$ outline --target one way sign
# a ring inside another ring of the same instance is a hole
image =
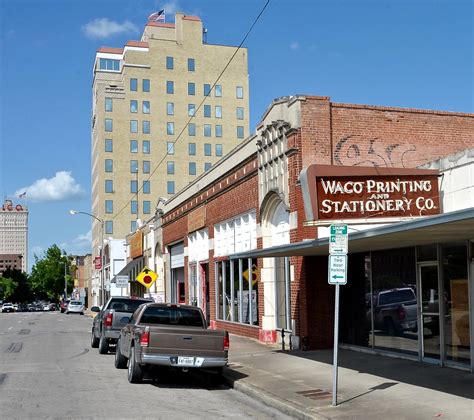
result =
[[[333,285],[338,284],[343,284],[343,285],[347,283],[347,255],[336,254],[334,255],[329,255],[328,283]]]

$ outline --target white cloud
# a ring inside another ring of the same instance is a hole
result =
[[[293,50],[297,50],[301,47],[300,46],[299,42],[295,41],[294,42],[290,44],[290,49]]]
[[[92,241],[92,230],[90,230],[85,234],[81,234],[76,237],[74,241],[81,244],[85,242],[86,243],[90,245],[91,245]]]
[[[164,10],[166,15],[168,15],[170,18],[173,17],[173,19],[176,12],[181,10],[180,7],[179,3],[177,0],[173,0],[165,3],[158,7],[158,10]]]
[[[67,254],[76,255],[84,255],[88,253],[91,253],[92,249],[92,231],[90,230],[86,233],[80,234],[70,241],[59,244],[60,248],[65,250]]]
[[[97,18],[92,21],[82,26],[82,30],[86,37],[93,39],[99,39],[108,38],[119,34],[128,33],[138,33],[138,27],[130,21],[126,21],[122,23],[112,21],[107,18]]]
[[[35,246],[30,249],[30,253],[31,255],[35,255],[41,258],[46,250],[41,246]],[[31,261],[30,262],[31,264]]]
[[[26,200],[34,202],[52,202],[79,199],[86,195],[84,190],[75,180],[68,171],[59,171],[50,179],[43,178],[36,181],[31,185],[17,190],[14,195],[18,196],[26,191]]]

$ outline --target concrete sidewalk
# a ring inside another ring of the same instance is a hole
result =
[[[255,340],[232,335],[229,358],[230,366],[225,371],[226,380],[230,386],[264,402],[296,418],[337,419],[431,419],[435,418],[469,420],[474,419],[474,374],[455,369],[443,368],[385,356],[380,356],[340,349],[339,356],[338,407],[332,407],[332,350],[282,352],[279,346],[262,344]]]

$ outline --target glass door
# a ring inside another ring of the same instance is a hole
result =
[[[422,358],[427,361],[431,361],[436,363],[440,362],[441,356],[440,325],[439,287],[438,274],[438,268],[437,264],[432,264],[428,265],[424,264],[419,266],[419,290],[420,312],[420,324],[422,327],[420,332],[422,351]]]

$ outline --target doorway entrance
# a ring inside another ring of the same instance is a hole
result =
[[[421,346],[421,356],[423,361],[439,364],[441,363],[441,351],[442,345],[440,331],[440,321],[441,317],[440,308],[440,303],[439,276],[437,263],[424,263],[419,265],[418,270],[418,280],[419,318],[419,334]]]

